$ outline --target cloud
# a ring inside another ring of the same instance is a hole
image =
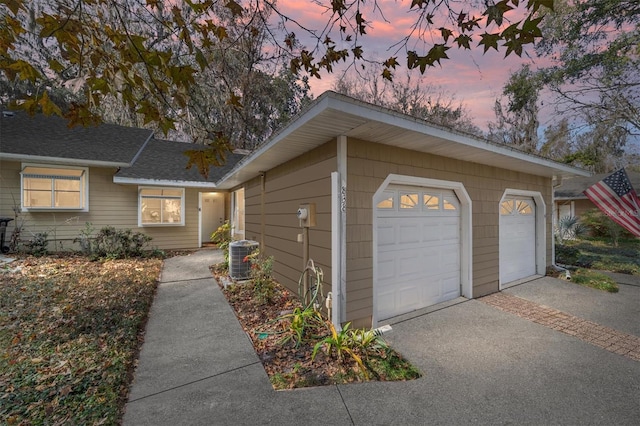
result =
[[[484,54],[482,47],[475,47],[476,41],[470,50],[452,48],[446,52],[451,59],[442,61],[442,66],[428,68],[424,75],[429,84],[441,88],[455,97],[457,102],[462,102],[471,113],[476,124],[485,130],[488,122],[495,120],[493,109],[496,98],[500,96],[510,73],[516,71],[523,63],[531,63],[531,59],[526,57],[521,58],[514,55],[504,58],[504,53],[491,50]],[[424,51],[427,47],[421,42],[412,41],[406,47],[402,43],[416,21],[416,10],[409,11],[411,1],[378,0],[377,4],[382,11],[378,10],[363,11],[363,15],[370,25],[365,36],[358,38],[358,44],[362,46],[369,59],[384,60],[391,56],[396,56],[403,70],[406,70],[406,50]],[[330,16],[325,9],[310,1],[290,0],[280,0],[278,4],[281,11],[306,27],[318,30],[324,28]],[[331,88],[334,80],[341,77],[345,71],[351,73],[356,71],[350,62],[337,66],[333,73],[321,72],[322,79],[310,79],[312,93],[316,96]],[[313,39],[303,32],[293,31],[309,49],[316,45]],[[333,32],[332,37],[339,48],[350,48],[350,44],[340,42],[340,35]],[[440,31],[436,30],[431,39],[439,41]],[[419,73],[418,69],[411,72]],[[404,71],[399,71],[400,76]]]

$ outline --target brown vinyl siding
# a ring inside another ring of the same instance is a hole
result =
[[[116,170],[111,168],[93,168],[89,169],[89,212],[61,211],[35,212],[22,212],[19,219],[24,221],[22,240],[29,240],[34,233],[47,232],[49,241],[48,250],[71,250],[79,248],[73,242],[85,228],[87,222],[91,223],[96,232],[107,225],[122,229],[130,229],[136,232],[143,232],[152,237],[150,247],[165,249],[198,248],[198,189],[186,188],[185,193],[185,226],[145,227],[138,227],[138,186],[113,184],[113,176]],[[1,161],[0,166],[2,189],[0,196],[0,217],[14,217],[13,207],[15,203],[20,204],[20,162]],[[7,238],[12,234],[16,222],[12,220],[7,230]]]
[[[295,213],[301,204],[314,202],[316,206],[317,226],[309,229],[309,256],[323,271],[327,292],[330,288],[331,282],[331,173],[336,170],[336,142],[329,142],[287,163],[265,172],[264,179],[265,189],[264,222],[264,254],[275,257],[274,276],[281,283],[297,293],[300,275],[303,269],[303,245],[297,242],[297,236],[303,232]],[[262,229],[262,209],[261,178],[259,177],[245,184],[245,216],[246,238],[260,242]]]
[[[357,140],[349,139],[347,145],[348,158],[347,199],[347,295],[347,321],[363,323],[370,319],[373,312],[373,271],[372,258],[373,230],[372,226],[373,212],[372,200],[375,192],[389,174],[396,174],[459,182],[463,183],[472,201],[473,295],[477,297],[497,291],[499,284],[499,202],[506,188],[540,192],[545,200],[547,213],[551,210],[551,179],[517,172],[399,148]],[[547,215],[547,263],[551,263],[551,213]]]

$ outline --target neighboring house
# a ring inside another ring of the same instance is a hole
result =
[[[151,246],[163,249],[196,248],[208,241],[211,233],[230,216],[230,195],[225,191],[219,191],[214,182],[230,170],[244,156],[230,153],[224,167],[211,167],[208,180],[199,174],[197,168],[186,169],[188,158],[183,154],[186,149],[206,149],[202,146],[154,139],[151,130],[104,124],[98,126],[69,128],[66,121],[58,117],[34,116],[21,112],[3,112],[0,118],[0,217],[14,218],[15,210],[19,212],[18,220],[9,223],[7,238],[11,235],[17,221],[24,224],[22,239],[30,239],[35,233],[48,232],[49,249],[70,249],[75,247],[73,240],[78,237],[88,222],[97,230],[107,225],[145,233],[152,237]]]
[[[351,321],[354,326],[376,326],[389,318],[459,297],[474,298],[495,292],[517,282],[545,274],[547,266],[552,265],[552,180],[574,176],[589,176],[588,172],[427,123],[422,120],[326,91],[287,126],[240,162],[217,183],[218,189],[231,191],[235,199],[244,198],[246,238],[258,241],[265,254],[275,256],[275,278],[296,291],[306,254],[323,269],[327,290],[332,292],[332,319],[336,325]],[[306,208],[316,225],[304,230],[296,214],[300,207]],[[306,236],[308,245],[298,242]]]
[[[561,183],[554,188],[554,224],[563,217],[572,216],[579,217],[586,211],[598,208],[583,193],[586,189],[610,175],[611,173],[598,174],[586,177],[582,176],[563,179]],[[633,187],[637,192],[640,187],[640,173],[632,172],[626,172]]]

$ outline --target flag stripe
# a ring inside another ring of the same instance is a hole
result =
[[[640,223],[639,223],[631,217],[624,213],[628,210],[618,203],[615,195],[613,195],[607,190],[599,186],[597,188],[593,188],[592,196],[595,198],[589,198],[597,205],[612,219],[635,234],[640,235]]]
[[[584,193],[589,199],[611,219],[625,228],[635,235],[640,237],[640,201],[637,195],[633,189],[624,168],[611,174],[601,181],[588,188]]]
[[[628,210],[618,202],[619,198],[608,186],[596,184],[590,188],[589,194],[585,190],[585,194],[609,217],[636,235],[640,236],[640,222],[637,217],[630,216],[622,213],[628,213]]]

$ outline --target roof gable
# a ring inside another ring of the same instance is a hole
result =
[[[219,188],[231,188],[259,175],[263,170],[269,170],[294,158],[341,135],[348,137],[441,156],[547,177],[572,176],[589,176],[590,172],[541,157],[525,153],[505,145],[493,143],[486,140],[429,123],[420,119],[329,91],[324,93],[290,123],[247,157],[217,183]]]
[[[131,164],[143,146],[154,135],[151,130],[108,124],[102,124],[95,126],[69,128],[66,120],[57,116],[47,116],[40,114],[29,116],[25,111],[0,114],[0,158],[39,161],[48,161],[60,163],[105,166],[122,166]]]

